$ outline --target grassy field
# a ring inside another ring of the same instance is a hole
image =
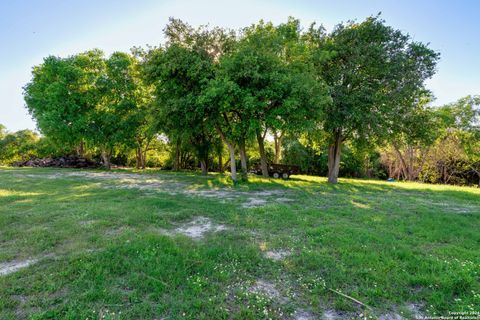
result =
[[[375,319],[409,319],[423,315],[447,315],[449,311],[480,311],[480,189],[367,180],[341,179],[339,185],[328,185],[323,177],[296,176],[288,181],[251,178],[250,182],[231,188],[226,177],[219,175],[204,177],[191,173],[117,171],[113,172],[22,168],[0,168],[0,319],[323,319],[356,319],[365,317]]]

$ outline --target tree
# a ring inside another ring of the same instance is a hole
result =
[[[246,171],[245,158],[245,142],[251,133],[256,137],[259,149],[263,176],[268,177],[268,170],[264,144],[266,134],[268,129],[276,130],[297,129],[307,130],[309,125],[318,120],[321,109],[320,105],[327,100],[325,91],[316,79],[309,64],[305,62],[304,56],[306,48],[300,40],[300,29],[298,20],[291,19],[286,23],[276,27],[270,23],[259,23],[243,30],[243,36],[233,50],[220,60],[217,85],[223,86],[222,95],[229,95],[223,101],[223,105],[230,105],[230,117],[224,115],[224,120],[230,123],[236,123],[236,133],[235,138],[239,145],[243,171]]]
[[[237,172],[235,152],[235,148],[239,143],[239,141],[245,141],[245,136],[248,129],[245,123],[240,116],[240,112],[237,108],[240,95],[237,89],[230,80],[217,76],[209,82],[207,87],[200,98],[200,102],[207,108],[209,116],[209,121],[215,129],[222,140],[227,146],[230,157],[229,161],[230,165],[231,178],[235,183],[237,180]],[[242,167],[246,167],[246,154],[241,156]],[[246,178],[245,172],[242,178]]]
[[[92,145],[100,148],[104,166],[109,170],[111,156],[115,147],[123,146],[144,148],[144,143],[154,136],[147,128],[150,123],[147,109],[150,104],[151,90],[141,81],[139,63],[135,56],[124,53],[116,52],[106,60],[102,51],[98,50],[92,50],[66,58],[49,57],[45,59],[43,64],[34,68],[32,80],[25,86],[24,92],[28,110],[37,121],[38,126],[44,135],[52,139],[59,144],[74,146],[79,146],[79,154],[83,156],[84,142],[88,142]],[[144,149],[140,154],[145,154]]]
[[[125,146],[137,149],[137,160],[143,168],[144,164],[144,157],[149,141],[154,137],[149,128],[150,120],[148,113],[151,101],[151,95],[150,91],[143,82],[140,76],[139,62],[135,56],[120,52],[114,52],[104,63],[104,67],[99,67],[100,74],[96,81],[96,91],[92,93],[98,95],[98,103],[90,114],[90,123],[89,127],[90,137],[101,149],[104,166],[110,169],[110,160],[113,150],[117,147]]]
[[[216,139],[215,129],[209,120],[210,115],[208,109],[200,99],[207,84],[214,76],[214,65],[229,42],[229,37],[224,30],[217,28],[209,30],[205,27],[195,29],[179,20],[171,19],[165,30],[168,41],[166,48],[158,48],[151,51],[145,68],[147,76],[155,87],[156,103],[160,120],[160,126],[177,146],[176,157],[178,163],[179,147],[183,141],[188,141],[194,149],[201,166],[203,175],[208,173],[209,154]]]
[[[310,37],[312,46],[318,53],[313,55],[319,73],[330,87],[332,102],[323,110],[324,114],[323,130],[329,134],[328,181],[336,184],[339,170],[342,144],[350,139],[365,139],[372,143],[389,135],[397,118],[402,114],[411,112],[412,100],[419,96],[419,92],[423,91],[424,81],[433,75],[439,55],[424,44],[412,41],[409,36],[388,26],[378,16],[368,18],[362,23],[351,22],[338,25],[328,36],[322,36],[322,32],[316,32]],[[325,60],[325,51],[329,58]]]
[[[466,96],[453,103],[438,108],[437,113],[439,120],[439,128],[443,128],[440,142],[436,148],[440,151],[444,159],[440,159],[445,177],[443,182],[448,182],[449,179],[456,174],[461,174],[465,176],[472,174],[477,177],[478,184],[480,187],[480,96]],[[450,168],[446,165],[451,162]],[[447,179],[446,175],[450,176]]]
[[[11,164],[17,161],[25,161],[37,155],[37,144],[40,138],[36,133],[30,130],[26,129],[27,130],[22,130],[12,133],[5,133],[3,137],[0,136],[0,163]]]
[[[438,124],[435,116],[435,112],[429,105],[431,101],[431,96],[427,94],[418,98],[412,103],[416,104],[412,107],[410,112],[399,114],[394,124],[388,139],[389,144],[384,153],[384,162],[388,168],[389,176],[410,181],[416,180],[421,172],[428,158],[433,144],[439,135]]]
[[[80,145],[87,135],[88,121],[88,115],[95,106],[91,99],[89,92],[94,84],[91,73],[86,72],[88,64],[78,61],[76,56],[65,58],[50,56],[46,58],[42,64],[33,68],[32,79],[24,88],[24,97],[28,111],[36,121],[38,127],[43,134],[50,137],[59,144],[73,147]],[[84,54],[85,58],[99,56],[99,51],[91,51]]]

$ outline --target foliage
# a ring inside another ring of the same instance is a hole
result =
[[[218,28],[211,30],[201,27],[196,30],[179,20],[171,19],[165,30],[168,41],[166,47],[154,49],[149,52],[145,68],[148,80],[155,86],[155,94],[158,120],[160,129],[168,136],[170,140],[179,146],[184,142],[190,144],[202,164],[203,172],[207,172],[209,154],[214,144],[218,143],[214,128],[210,124],[208,120],[209,114],[204,104],[200,102],[200,97],[209,81],[214,75],[214,64],[228,45],[230,41],[228,33]]]
[[[260,162],[264,175],[268,175],[267,162],[280,162],[301,165],[305,173],[327,174],[330,182],[336,182],[338,175],[360,177],[392,177],[399,179],[449,183],[471,184],[480,179],[479,96],[468,96],[452,104],[436,108],[432,106],[433,96],[424,88],[424,82],[434,74],[439,54],[424,44],[414,41],[408,34],[389,26],[377,15],[360,22],[352,21],[339,24],[329,33],[314,24],[304,31],[298,19],[290,18],[282,24],[260,21],[236,32],[224,28],[203,26],[195,28],[178,19],[171,18],[164,30],[165,40],[162,46],[147,49],[135,48],[129,53],[116,52],[106,58],[101,50],[92,50],[65,58],[50,56],[32,70],[32,79],[24,88],[26,105],[45,138],[39,139],[52,154],[60,152],[85,154],[91,157],[102,157],[107,168],[112,160],[118,164],[145,168],[147,163],[173,169],[198,169],[199,163],[204,175],[211,169],[222,171],[229,165],[232,179],[236,181],[236,167],[240,165],[243,179],[247,179],[248,164]],[[7,133],[0,127],[0,137]],[[149,162],[147,155],[156,158]]]
[[[328,59],[317,59],[326,55],[319,53],[313,56],[318,72],[330,87],[332,101],[324,110],[323,130],[329,134],[329,181],[336,182],[339,168],[342,142],[350,140],[365,140],[372,143],[386,137],[396,128],[394,124],[398,116],[411,113],[415,105],[411,102],[424,91],[424,81],[433,75],[439,55],[425,45],[412,41],[409,36],[387,25],[378,17],[371,17],[360,23],[352,22],[337,25],[329,35],[318,37],[310,36],[318,51],[329,53]]]
[[[0,143],[0,164],[11,164],[17,161],[24,161],[29,159],[37,155],[38,153],[37,143],[39,142],[40,138],[36,133],[32,131],[27,129],[18,131],[13,133],[8,133],[1,128]]]

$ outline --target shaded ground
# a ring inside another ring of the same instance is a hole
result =
[[[114,172],[23,168],[0,168],[0,319],[36,318],[113,319],[352,319],[409,319],[426,315],[447,315],[448,311],[473,311],[480,303],[480,189],[345,179],[335,186],[328,185],[322,178],[299,176],[288,181],[252,178],[250,183],[232,188],[225,177],[217,175],[204,177],[189,173],[176,174],[163,172],[136,173],[129,171]]]

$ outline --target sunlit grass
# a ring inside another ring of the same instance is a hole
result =
[[[159,180],[168,182],[154,188],[120,188],[135,181],[135,177],[105,179],[66,175],[77,170],[44,168],[0,168],[0,263],[35,258],[39,262],[27,268],[0,278],[0,319],[31,318],[35,319],[82,318],[139,319],[143,318],[192,319],[289,319],[295,310],[306,310],[315,317],[321,317],[324,311],[358,312],[358,305],[330,290],[338,290],[373,307],[373,317],[395,311],[408,315],[408,304],[417,304],[424,314],[445,315],[447,311],[467,311],[480,304],[480,190],[476,188],[356,179],[340,179],[339,185],[329,185],[323,177],[297,176],[285,181],[251,176],[248,181],[233,185],[227,175],[213,174],[206,178],[195,172],[175,173],[156,170],[113,170],[115,174],[132,173],[155,186]],[[225,231],[208,234],[201,241],[171,234],[175,228],[200,216],[227,227]],[[248,293],[249,288],[259,279],[275,284],[282,299]],[[191,190],[226,190],[237,196],[226,199],[196,195]],[[284,252],[284,257],[276,262],[265,255],[271,250]],[[256,207],[243,207],[253,197],[269,200]]]

